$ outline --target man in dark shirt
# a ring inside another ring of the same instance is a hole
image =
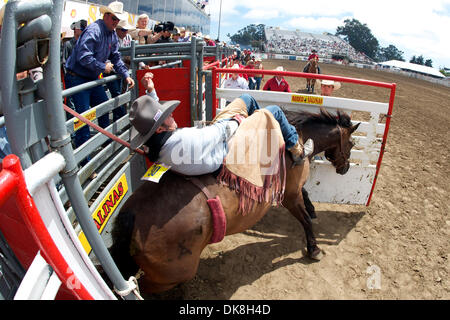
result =
[[[106,6],[100,7],[100,12],[103,13],[103,19],[100,19],[89,25],[81,35],[66,63],[66,73],[65,80],[68,88],[98,79],[100,74],[109,75],[113,70],[122,77],[126,81],[131,89],[134,85],[134,81],[130,76],[118,50],[119,48],[119,42],[115,30],[120,20],[125,20],[126,16],[123,10],[123,3],[115,1]],[[98,86],[93,88],[84,90],[72,96],[76,111],[80,113],[87,111],[91,106],[95,106],[108,100],[103,86]],[[75,133],[75,146],[78,147],[90,138],[90,135],[88,126],[84,126]],[[104,128],[109,125],[109,115],[105,114],[98,118],[98,125]]]

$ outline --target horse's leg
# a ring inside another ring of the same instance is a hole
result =
[[[311,201],[310,201],[308,193],[304,187],[302,189],[302,195],[304,202],[306,210],[308,213],[311,219],[315,219],[317,217],[315,212],[315,208]]]
[[[317,246],[317,242],[313,230],[313,226],[311,220],[305,206],[305,204],[301,193],[297,198],[291,205],[287,205],[286,207],[290,212],[302,225],[304,229],[307,243],[307,250],[308,256],[312,259],[316,260],[320,260],[323,256],[321,249]]]
[[[323,255],[317,244],[313,229],[312,223],[306,207],[303,195],[303,187],[309,174],[309,162],[305,161],[303,165],[294,167],[287,173],[287,177],[285,197],[283,204],[290,212],[302,225],[304,229],[307,243],[307,251],[309,257],[315,260],[320,260]],[[286,165],[289,169],[291,161],[287,159]],[[309,198],[306,202],[310,203]]]

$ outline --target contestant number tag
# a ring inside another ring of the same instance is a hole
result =
[[[154,182],[158,183],[161,178],[170,168],[171,167],[164,164],[154,163],[147,171],[141,179],[141,180],[145,180]]]

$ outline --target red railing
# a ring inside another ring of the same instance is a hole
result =
[[[58,276],[63,285],[76,283],[77,285],[68,288],[73,294],[77,298],[81,300],[93,300],[92,296],[73,273],[53,240],[44,223],[32,197],[28,191],[19,158],[15,154],[7,155],[3,160],[3,168],[0,174],[0,207],[4,205],[7,200],[12,199],[25,224],[38,247],[42,256],[53,269]]]

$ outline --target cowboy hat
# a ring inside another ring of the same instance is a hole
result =
[[[123,9],[123,3],[118,1],[113,1],[115,2],[111,2],[108,6],[104,6],[100,7],[100,12],[103,14],[110,13],[115,16],[121,20],[125,20],[127,17],[126,18],[126,13]]]
[[[320,85],[324,85],[333,86],[334,88],[334,90],[339,90],[341,86],[341,83],[336,81],[330,80],[317,80],[318,84]]]
[[[130,144],[133,149],[135,149],[139,147],[147,141],[163,123],[166,118],[171,114],[180,103],[180,101],[176,100],[166,101],[161,104],[147,95],[143,95],[134,101],[130,109],[129,118],[132,125],[130,136]]]
[[[129,24],[128,24],[127,20],[120,20],[117,26],[117,28],[121,29],[130,30],[134,30],[137,29],[133,26]]]
[[[274,71],[285,71],[283,67],[281,66],[279,66],[275,68]]]

